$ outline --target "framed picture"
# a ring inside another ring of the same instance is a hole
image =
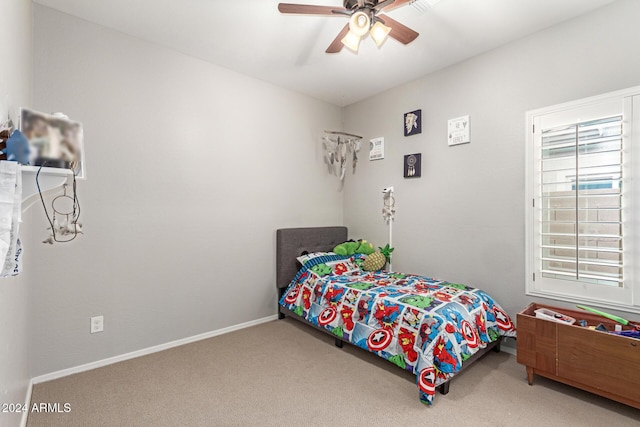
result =
[[[451,146],[462,144],[470,143],[470,124],[469,115],[448,120],[448,145]]]
[[[53,115],[22,108],[20,112],[20,129],[29,141],[30,154],[29,159],[31,165],[40,166],[72,169],[78,178],[84,178],[83,128],[81,123],[70,120],[65,116],[59,113]]]
[[[404,155],[404,178],[416,178],[421,177],[421,153],[415,153],[417,154]]]
[[[369,141],[369,160],[378,160],[384,158],[384,137],[380,137],[378,138],[374,138]]]
[[[421,110],[416,110],[411,112],[404,114],[404,137],[419,134],[421,133]]]

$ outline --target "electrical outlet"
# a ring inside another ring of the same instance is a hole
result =
[[[91,317],[90,322],[90,332],[91,334],[99,332],[102,332],[104,329],[104,316],[97,316],[95,317]]]

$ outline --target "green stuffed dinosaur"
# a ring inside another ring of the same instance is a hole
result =
[[[373,245],[365,240],[362,239],[357,241],[348,241],[343,243],[336,246],[333,250],[336,254],[344,256],[350,256],[356,254],[362,254],[369,255],[375,251]]]

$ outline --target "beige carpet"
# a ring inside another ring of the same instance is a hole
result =
[[[32,402],[70,404],[70,413],[30,413],[28,427],[49,426],[326,426],[450,425],[463,426],[639,426],[640,411],[594,395],[538,377],[532,387],[527,384],[524,368],[509,354],[492,352],[455,378],[448,395],[437,395],[434,406],[427,407],[420,403],[413,376],[378,358],[352,346],[335,347],[331,338],[290,319],[276,321],[34,386]]]

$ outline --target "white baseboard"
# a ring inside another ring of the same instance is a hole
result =
[[[28,385],[25,400],[25,407],[30,409],[33,384],[33,380],[34,379],[30,380]],[[22,427],[26,427],[27,423],[28,414],[30,411],[29,409],[25,411],[22,414],[20,426]]]
[[[57,379],[78,373],[94,369],[127,360],[147,355],[179,346],[195,342],[260,324],[269,322],[277,319],[278,315],[273,315],[213,331],[185,338],[151,347],[97,361],[74,367],[42,375],[35,377],[31,380],[31,384],[36,384]],[[30,401],[31,388],[29,389],[28,396]]]
[[[502,343],[500,347],[502,352],[505,352],[514,356],[517,356],[516,349],[516,343],[515,338],[509,337],[503,337],[503,339]],[[514,343],[511,345],[509,344]]]
[[[515,356],[517,356],[516,349],[512,347],[505,346],[501,346],[501,351],[509,354]]]

